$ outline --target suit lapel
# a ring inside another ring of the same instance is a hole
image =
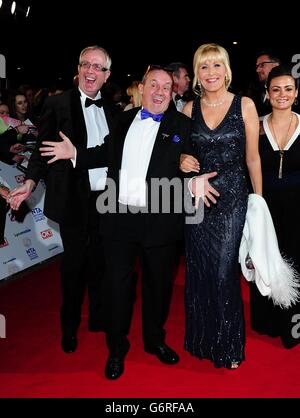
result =
[[[74,145],[77,145],[87,147],[87,134],[85,122],[80,97],[80,93],[78,89],[73,89],[71,92],[71,104],[70,102],[71,108],[71,112],[72,120],[74,128],[73,135],[74,141]]]
[[[113,119],[111,110],[108,104],[104,98],[103,100],[103,108],[105,115],[106,120],[108,125],[109,132],[111,132],[113,125]]]
[[[172,131],[172,112],[166,111],[166,112],[161,121],[160,125],[155,141],[152,153],[150,160],[146,178],[148,181],[151,177],[151,173],[156,171],[156,167],[160,164],[162,152],[165,147],[165,142],[168,141]]]
[[[71,108],[72,118],[74,129],[73,136],[76,138],[74,142],[76,144],[74,145],[87,146],[87,134],[85,121],[81,103],[80,96],[80,91],[77,89],[73,89],[71,92]],[[113,130],[112,129],[113,123],[113,118],[109,107],[106,101],[104,101],[103,108],[108,126],[109,131]]]

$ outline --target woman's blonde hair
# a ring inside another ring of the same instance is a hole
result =
[[[133,107],[137,107],[141,106],[141,95],[139,91],[139,84],[142,82],[138,81],[133,81],[131,85],[127,88],[126,92],[129,97],[132,97],[133,103],[132,101]]]
[[[201,96],[201,87],[200,83],[198,79],[198,72],[199,68],[205,61],[210,60],[219,61],[223,63],[225,67],[226,71],[225,80],[225,88],[228,89],[231,83],[232,79],[232,72],[230,67],[230,63],[229,56],[226,50],[221,46],[217,44],[213,43],[207,43],[209,44],[204,44],[199,47],[196,51],[194,55],[193,64],[194,75],[193,82],[193,89],[196,94]]]

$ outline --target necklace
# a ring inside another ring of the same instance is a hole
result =
[[[202,100],[205,105],[209,107],[215,107],[220,106],[225,103],[225,98],[224,98],[221,100],[217,102],[213,103],[208,102],[203,96]]]
[[[275,141],[276,141],[279,151],[280,159],[278,177],[280,179],[282,179],[283,164],[284,150],[284,149],[279,146],[279,141],[278,143],[277,137],[272,120],[273,118],[273,116],[271,116],[270,119],[270,125],[271,125]],[[284,146],[286,145],[288,138],[291,125],[293,118],[293,112],[290,116],[288,128],[285,136],[283,144],[285,144]]]

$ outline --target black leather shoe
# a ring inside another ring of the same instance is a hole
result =
[[[117,357],[109,356],[105,368],[105,376],[107,379],[114,380],[118,379],[123,373],[124,371],[124,359]]]
[[[150,354],[154,354],[162,363],[170,365],[175,364],[179,362],[179,357],[176,352],[169,347],[165,344],[159,344],[161,345],[153,346],[146,346],[145,344],[145,351]]]
[[[67,353],[72,353],[76,351],[78,343],[76,336],[69,337],[65,336],[63,336],[61,342],[61,346],[64,352]]]

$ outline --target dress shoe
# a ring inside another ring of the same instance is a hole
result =
[[[107,379],[114,380],[118,379],[123,373],[124,371],[124,359],[119,357],[117,357],[109,356],[105,368],[105,376]]]
[[[170,365],[175,364],[179,362],[179,357],[176,352],[169,347],[165,344],[164,343],[159,345],[153,346],[149,346],[145,345],[145,351],[150,354],[154,354],[162,363]]]
[[[64,352],[67,353],[72,353],[76,351],[78,343],[76,336],[66,337],[68,336],[63,336],[61,342],[61,346]]]

